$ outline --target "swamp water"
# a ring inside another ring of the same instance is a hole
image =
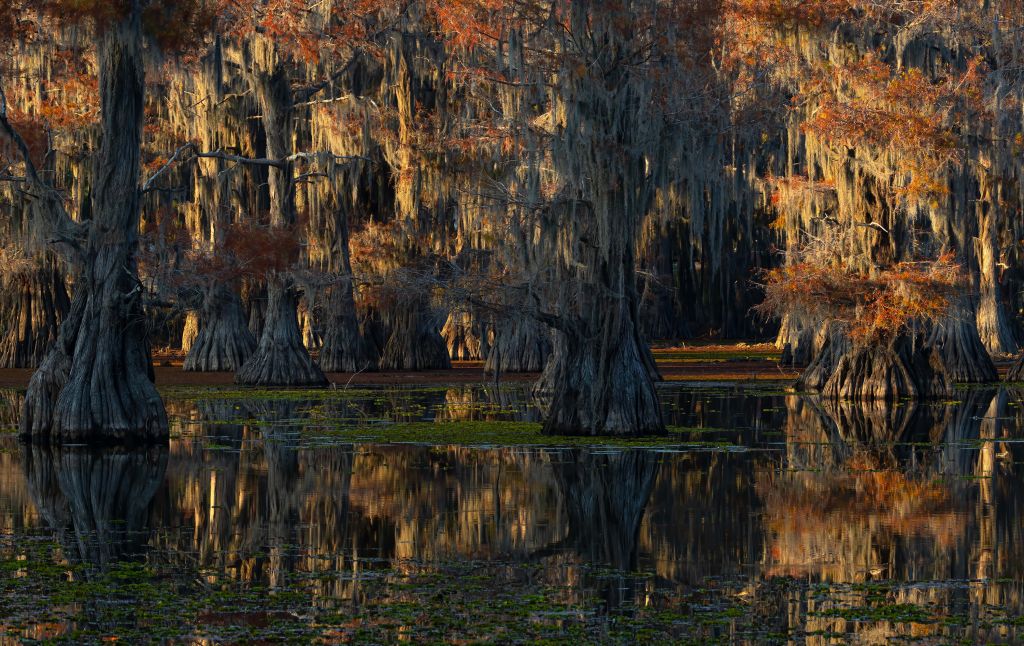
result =
[[[669,438],[611,443],[539,436],[538,414],[523,388],[362,389],[315,392],[165,389],[173,429],[169,448],[92,452],[73,447],[52,450],[20,446],[13,433],[19,394],[2,392],[0,448],[0,642],[35,640],[207,643],[267,641],[387,643],[394,642],[722,642],[873,643],[902,640],[926,643],[1016,641],[1024,637],[1024,392],[962,390],[954,401],[880,409],[830,405],[767,386],[665,385],[660,392],[673,433]]]

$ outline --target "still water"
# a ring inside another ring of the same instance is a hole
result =
[[[964,390],[953,401],[879,408],[828,405],[770,387],[706,384],[666,387],[660,392],[674,435],[656,446],[584,446],[548,440],[545,446],[447,443],[428,433],[426,443],[382,443],[392,430],[405,440],[427,426],[495,431],[539,419],[524,389],[450,388],[372,390],[302,395],[219,391],[166,393],[173,424],[170,447],[98,452],[24,447],[8,432],[0,440],[0,643],[31,639],[191,643],[268,641],[387,642],[528,641],[617,642],[883,643],[897,639],[924,643],[1018,641],[1024,623],[1023,392]],[[0,423],[15,424],[18,394],[4,392]]]

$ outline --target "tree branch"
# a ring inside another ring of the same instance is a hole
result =
[[[148,179],[142,186],[141,191],[144,194],[157,189],[154,186],[155,182],[162,176],[169,172],[170,168],[183,157],[187,151],[194,151],[194,144],[188,143],[178,148],[169,160]]]
[[[34,163],[31,158],[30,152],[25,141],[18,131],[13,127],[8,118],[8,104],[2,83],[0,83],[0,128],[14,143],[23,159],[26,169],[26,177],[34,184],[42,185],[41,181]]]

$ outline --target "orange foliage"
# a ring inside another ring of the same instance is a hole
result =
[[[361,48],[372,49],[377,43],[370,37],[399,11],[402,3],[395,0],[353,0],[331,4],[330,12],[321,12],[320,7],[305,0],[218,0],[219,27],[222,32],[240,40],[249,39],[259,34],[273,42],[279,53],[289,61],[318,63],[331,57],[344,57]]]
[[[873,276],[868,276],[852,271],[841,265],[826,265],[810,262],[800,262],[766,272],[765,302],[759,307],[761,311],[776,315],[796,312],[819,322],[829,320],[846,324],[853,341],[866,344],[885,341],[904,331],[912,322],[936,319],[948,314],[956,298],[964,289],[962,270],[950,253],[933,261],[900,263]]]
[[[947,164],[962,161],[965,145],[958,135],[968,120],[977,121],[983,110],[984,63],[979,59],[973,60],[965,72],[936,81],[914,68],[894,72],[890,66],[869,55],[855,64],[821,70],[809,93],[817,95],[821,107],[803,126],[831,143],[847,147],[891,152],[897,164],[897,173],[908,173],[912,180],[901,189],[909,196],[945,194],[946,190],[941,171]]]

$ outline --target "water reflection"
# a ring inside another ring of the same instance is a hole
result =
[[[0,453],[0,519],[7,534],[18,536],[48,526],[70,557],[98,565],[139,556],[176,563],[208,582],[228,580],[279,588],[300,586],[317,607],[370,602],[366,581],[380,573],[409,573],[455,561],[500,564],[556,587],[570,604],[597,595],[606,614],[674,603],[710,586],[729,592],[750,612],[735,622],[756,620],[764,629],[811,641],[833,633],[874,641],[903,636],[1012,640],[1015,629],[992,612],[1015,616],[1023,612],[1024,546],[1020,459],[1021,393],[964,390],[955,401],[874,409],[831,404],[812,398],[720,387],[666,391],[666,414],[674,424],[707,429],[700,435],[716,445],[669,450],[529,447],[479,448],[329,442],[306,427],[340,419],[438,420],[530,419],[525,390],[438,389],[423,393],[383,392],[334,401],[300,400],[170,402],[179,428],[168,452],[53,452],[4,444],[14,453]],[[926,608],[927,621],[871,613],[896,603]]]
[[[149,539],[148,515],[150,502],[163,482],[168,460],[168,450],[162,447],[132,450],[111,449],[94,451],[78,448],[59,448],[22,446],[22,466],[32,503],[48,526],[58,538],[69,561],[103,567],[115,562],[142,556]]]

